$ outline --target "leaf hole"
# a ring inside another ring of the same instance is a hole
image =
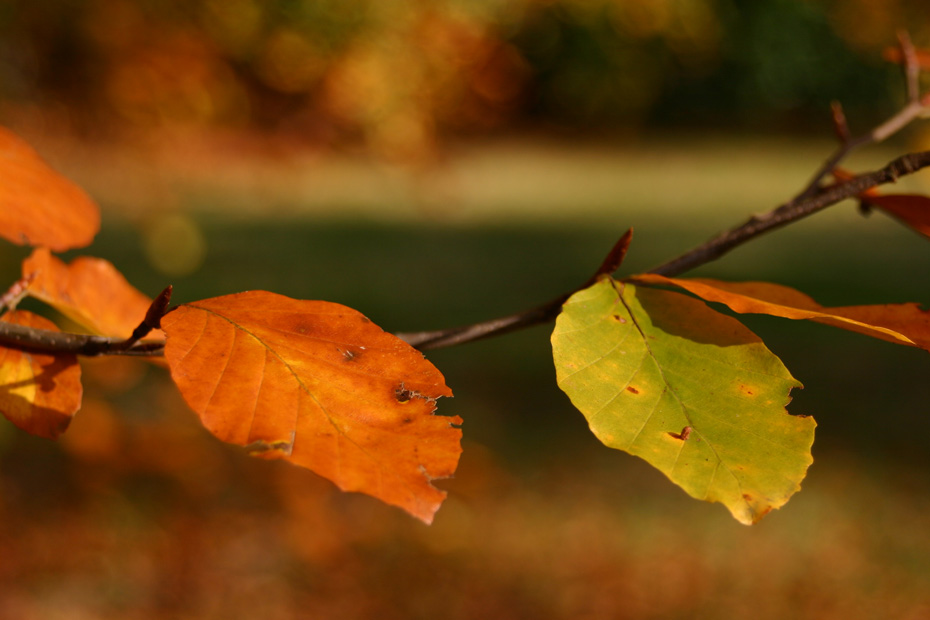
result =
[[[416,398],[429,402],[433,402],[437,399],[424,395],[417,391],[407,389],[403,382],[394,390],[394,396],[398,403],[403,404],[409,402],[411,399]]]
[[[414,395],[414,393],[406,389],[402,383],[395,391],[395,397],[397,401],[402,404],[408,402]]]

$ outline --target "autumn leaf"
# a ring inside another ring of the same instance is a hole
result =
[[[81,371],[75,355],[67,354],[54,355],[30,352],[0,347],[0,412],[15,425],[28,432],[42,437],[54,439],[66,430],[74,414],[81,406],[82,394]],[[58,331],[51,321],[25,311],[7,312],[0,320],[28,327]]]
[[[355,310],[330,302],[296,300],[264,291],[252,291],[182,305],[162,318],[162,328],[167,336],[165,355],[173,378],[188,404],[197,412],[206,428],[223,441],[246,447],[257,456],[284,459],[318,473],[346,491],[360,491],[403,509],[429,524],[446,494],[433,486],[431,480],[452,475],[460,454],[460,418],[434,415],[436,398],[452,395],[439,371],[417,351],[396,337],[385,332]]]
[[[925,237],[930,238],[930,197],[916,194],[882,194],[875,188],[870,188],[857,196],[861,203],[867,207],[874,207],[887,213]],[[853,174],[841,168],[835,168],[832,173],[838,181],[844,182],[855,178]]]
[[[100,215],[97,206],[80,188],[50,168],[28,144],[8,130],[0,127],[0,236],[20,245],[46,246],[57,252],[89,245],[99,229]]]
[[[95,334],[116,337],[128,337],[144,318],[152,300],[130,285],[123,275],[109,262],[98,258],[78,257],[69,265],[52,255],[47,248],[37,248],[22,264],[23,277],[33,274],[34,278],[27,289],[28,294],[55,308],[74,322]]]
[[[921,195],[901,194],[875,194],[860,197],[862,202],[867,205],[878,208],[888,213],[923,236],[930,238],[930,197]]]
[[[664,284],[680,287],[708,301],[723,303],[738,313],[767,314],[784,318],[800,320],[811,320],[892,342],[930,350],[930,314],[914,303],[839,307],[823,307],[806,295],[792,288],[765,282],[729,282],[707,279],[675,279],[653,274],[643,274],[631,279],[636,282],[647,284]]]
[[[724,504],[738,521],[749,525],[783,504],[797,491],[810,463],[815,424],[812,418],[787,415],[790,389],[801,386],[755,335],[736,320],[712,310],[701,301],[679,293],[643,287],[604,278],[596,284],[573,295],[564,305],[551,337],[558,384],[587,419],[591,430],[603,444],[643,458],[695,498]]]

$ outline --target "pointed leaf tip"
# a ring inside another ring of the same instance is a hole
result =
[[[923,310],[915,303],[834,307],[823,307],[807,295],[789,287],[766,282],[729,282],[707,279],[676,279],[654,274],[644,274],[633,277],[632,281],[644,284],[677,286],[707,301],[725,304],[735,312],[743,314],[763,314],[797,320],[810,320],[899,344],[918,347],[930,351],[930,312]]]
[[[753,333],[733,319],[716,312],[699,300],[674,292],[650,289],[609,279],[578,292],[567,301],[553,331],[552,341],[558,384],[587,419],[592,431],[603,444],[643,458],[695,498],[724,504],[739,522],[751,524],[785,503],[798,489],[812,460],[811,453],[815,424],[812,418],[787,415],[790,390],[801,386]]]
[[[461,418],[434,415],[436,398],[452,395],[440,372],[414,348],[382,330],[355,310],[331,302],[295,300],[261,290],[183,304],[162,318],[161,325],[167,336],[165,355],[175,383],[208,430],[223,441],[247,447],[254,456],[283,459],[316,472],[344,490],[362,492],[399,507],[429,524],[446,494],[432,485],[432,480],[453,475],[461,450]]]

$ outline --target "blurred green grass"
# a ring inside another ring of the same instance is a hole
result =
[[[0,599],[0,611],[26,610],[43,619],[70,605],[91,617],[155,617],[172,611],[203,618],[245,612],[288,618],[308,609],[349,617],[508,617],[512,618],[651,617],[870,618],[887,611],[888,617],[917,618],[928,609],[927,481],[930,391],[928,354],[817,325],[751,316],[744,319],[807,387],[795,394],[790,412],[816,416],[815,462],[800,494],[757,527],[743,529],[720,508],[690,500],[642,462],[599,445],[554,382],[547,326],[429,354],[457,395],[440,403],[440,413],[464,417],[465,453],[456,479],[439,483],[451,493],[433,528],[423,528],[397,511],[362,497],[339,494],[312,476],[246,458],[200,431],[177,397],[164,396],[166,379],[154,368],[134,390],[108,396],[145,445],[165,459],[151,472],[117,460],[101,464],[6,428],[0,431],[0,513],[7,524],[0,548],[18,559],[0,578],[13,586]],[[162,275],[146,260],[144,219],[120,218],[120,205],[108,205],[104,229],[90,251],[117,264],[135,285],[151,296],[172,282],[177,302],[260,288],[299,298],[332,300],[357,308],[390,332],[453,326],[503,315],[543,302],[585,280],[627,225],[637,228],[624,273],[646,269],[785,199],[803,177],[795,167],[771,167],[798,155],[792,151],[726,166],[727,158],[708,155],[703,161],[721,176],[697,199],[688,184],[678,188],[627,172],[626,196],[592,198],[581,165],[572,176],[578,192],[552,195],[533,218],[521,206],[471,218],[381,217],[393,204],[372,202],[351,215],[295,209],[258,218],[223,208],[228,194],[192,194],[186,210],[204,234],[206,253],[201,269],[183,277]],[[703,275],[732,279],[763,279],[793,286],[829,305],[929,300],[930,243],[878,214],[863,219],[851,204],[764,237],[699,271]],[[683,203],[627,211],[612,206],[631,196],[648,196],[651,184],[666,202],[681,194]],[[55,547],[70,539],[63,524],[73,518],[77,555],[71,563],[58,560]],[[1,262],[10,280],[22,250],[6,250]],[[71,432],[92,421],[91,411],[77,416]],[[504,158],[494,172],[506,183],[509,171]],[[189,454],[181,437],[207,446]],[[178,436],[156,432],[164,425],[185,429]],[[679,154],[685,162],[702,161],[701,152]],[[273,492],[286,478],[288,493]]]

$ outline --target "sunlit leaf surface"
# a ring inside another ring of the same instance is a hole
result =
[[[128,337],[144,318],[149,307],[151,300],[132,286],[112,264],[103,259],[88,257],[79,257],[67,264],[51,254],[46,248],[38,248],[22,263],[23,276],[35,276],[28,288],[28,294],[52,306],[73,321],[95,334],[117,337]]]
[[[446,495],[430,482],[453,474],[460,454],[460,419],[434,415],[436,398],[452,395],[441,374],[422,354],[391,334],[385,332],[355,310],[330,302],[296,300],[263,291],[254,291],[186,304],[165,316],[161,323],[167,336],[165,353],[173,378],[189,405],[199,414],[204,425],[221,440],[246,447],[257,456],[281,458],[310,469],[336,483],[342,490],[363,492],[400,507],[428,523]]]
[[[587,419],[593,432],[606,445],[644,458],[695,498],[723,503],[740,522],[755,523],[768,512],[783,505],[798,489],[812,458],[810,453],[815,425],[813,418],[787,415],[790,390],[800,385],[755,335],[732,318],[717,313],[700,301],[684,295],[606,279],[572,296],[564,306],[552,336],[558,384]]]
[[[67,429],[72,417],[81,405],[82,395],[81,370],[75,355],[67,354],[50,355],[0,347],[0,412],[15,425],[28,432],[42,437],[54,439]],[[7,312],[0,320],[35,328],[58,331],[56,326],[46,319],[25,311]]]
[[[10,131],[0,127],[0,236],[20,245],[46,246],[57,252],[89,245],[100,227],[100,215],[97,206],[79,187],[50,168],[28,144]]]

